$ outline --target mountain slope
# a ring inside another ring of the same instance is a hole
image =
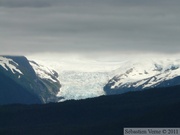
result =
[[[1,89],[0,91],[3,93],[2,91],[6,91],[7,103],[9,103],[8,100],[9,100],[13,97],[8,96],[11,95],[13,91],[17,91],[17,93],[15,93],[13,99],[17,99],[13,101],[18,101],[12,103],[27,103],[25,102],[19,102],[22,101],[18,98],[20,93],[24,92],[23,93],[29,94],[29,96],[34,95],[37,99],[36,101],[43,103],[51,102],[56,101],[58,100],[56,96],[59,91],[60,87],[60,85],[59,81],[55,82],[52,82],[45,78],[40,78],[36,73],[33,68],[29,63],[29,62],[26,57],[22,56],[0,56],[0,71],[1,77],[5,83],[4,84],[1,80],[0,85]],[[33,101],[32,101],[33,103],[37,103]],[[15,88],[18,86],[18,89]],[[0,102],[1,104],[1,99],[0,98]],[[2,103],[5,103],[4,100]],[[30,101],[29,101],[30,104],[32,102]],[[23,95],[22,93],[22,97],[23,99]],[[10,89],[7,88],[12,88]]]
[[[59,76],[57,72],[37,63],[33,61],[30,61],[30,64],[34,70],[36,74],[37,78],[39,81],[38,83],[42,84],[39,86],[43,91],[39,94],[43,96],[41,97],[44,97],[45,103],[50,102],[56,102],[60,99],[57,96],[57,95],[60,90],[61,85],[59,80],[58,79]]]
[[[28,91],[23,87],[10,78],[3,74],[0,74],[0,104],[8,104],[21,103],[28,104],[41,103],[41,101],[38,97],[38,96],[32,93],[31,93]]]
[[[76,101],[68,101],[61,103],[57,103],[42,105],[18,105],[0,106],[0,134],[7,135],[19,135],[23,134],[32,135],[30,134],[37,135],[41,134],[46,135],[60,135],[58,134],[67,135],[77,135],[81,134],[86,135],[101,135],[123,134],[123,128],[126,127],[179,127],[180,121],[180,107],[180,86],[175,86],[167,88],[157,88],[149,90],[138,92],[130,92],[125,94],[109,96],[104,96],[96,98],[89,99]]]

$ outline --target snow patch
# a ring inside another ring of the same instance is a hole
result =
[[[18,73],[23,75],[23,73],[18,69],[17,68],[19,65],[11,59],[4,57],[0,56],[0,64],[4,69],[8,71],[10,69],[14,75],[15,74],[18,72]]]
[[[32,66],[36,73],[40,78],[49,80],[53,82],[57,82],[56,78],[55,80],[54,78],[54,74],[53,70],[49,69],[49,68],[44,66],[40,64],[35,63],[37,62],[30,61],[30,65]]]

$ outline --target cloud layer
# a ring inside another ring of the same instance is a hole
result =
[[[115,53],[138,52],[153,53],[151,52],[160,53],[179,53],[180,49],[180,37],[179,39],[180,31],[180,0],[137,0],[97,0],[43,0],[0,0],[0,54],[26,54],[47,52],[66,53],[101,53],[108,52],[112,54]]]

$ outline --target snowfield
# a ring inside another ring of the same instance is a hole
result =
[[[110,80],[110,83],[112,83],[111,88],[113,89],[117,89],[121,87],[138,87],[143,85],[143,88],[147,88],[154,87],[160,83],[161,82],[172,79],[180,75],[180,59],[143,59],[138,61],[136,60],[132,60],[125,62],[121,65],[121,67],[114,71],[113,72],[114,76],[115,75],[113,79]]]

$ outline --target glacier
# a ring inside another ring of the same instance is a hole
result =
[[[65,97],[61,101],[72,99],[78,100],[79,99],[83,99],[87,98],[100,96],[105,94],[103,88],[107,82],[109,78],[109,76],[107,72],[88,72],[70,71],[65,71],[61,73],[59,73],[59,80],[61,81],[62,87],[60,91],[57,96],[61,97]]]
[[[56,96],[60,98],[59,102],[67,100],[75,99],[75,100],[95,97],[103,95],[105,95],[103,88],[111,77],[112,77],[110,73],[111,70],[115,70],[119,66],[119,62],[114,62],[110,64],[109,62],[102,62],[91,60],[78,59],[74,58],[70,59],[59,59],[61,60],[43,59],[31,58],[30,61],[34,61],[39,64],[38,65],[31,63],[36,72],[36,74],[43,78],[44,77],[46,78],[50,76],[45,75],[49,72],[51,74],[53,70],[57,72],[59,76],[58,79],[61,85],[60,91]],[[49,79],[53,81],[51,77]]]

